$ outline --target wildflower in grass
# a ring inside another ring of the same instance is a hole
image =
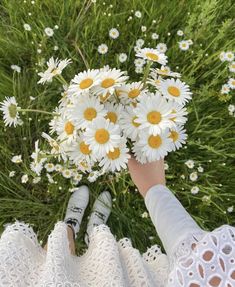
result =
[[[178,30],[177,33],[178,36],[183,36],[184,34],[185,33],[181,30]]]
[[[146,94],[147,90],[143,88],[145,87],[144,86],[142,82],[133,82],[122,86],[120,89],[119,96],[120,94],[120,99],[121,99],[123,103],[127,104],[140,99],[141,97],[142,96]]]
[[[49,172],[49,173],[54,171],[55,169],[55,167],[53,163],[46,163],[44,167],[45,167],[46,171]]]
[[[11,160],[13,163],[18,163],[16,164],[21,163],[22,163],[22,155],[15,155],[17,156],[13,156]]]
[[[54,183],[55,183],[53,178],[48,172],[46,175],[49,183],[53,184]],[[60,189],[60,188],[59,187],[59,189]]]
[[[98,46],[98,52],[103,55],[104,53],[105,55],[108,51],[108,46],[106,44],[102,44]]]
[[[187,85],[183,82],[178,79],[167,79],[162,81],[161,81],[159,89],[163,95],[165,97],[169,100],[177,102],[179,104],[183,105],[187,102],[192,98],[192,94],[189,89],[189,86]]]
[[[222,94],[228,94],[230,91],[230,86],[228,84],[224,84],[223,86],[222,84],[221,93]]]
[[[136,56],[137,57],[143,58],[150,61],[157,62],[163,65],[166,65],[167,61],[167,56],[164,54],[159,52],[158,50],[150,48],[143,48],[145,49],[141,49],[140,52],[137,53]]]
[[[17,103],[15,97],[6,97],[4,101],[0,103],[0,111],[4,112],[3,113],[3,117],[5,126],[12,126],[12,124],[15,128],[19,123],[20,125],[19,110],[20,108]]]
[[[153,74],[157,73],[156,74],[164,76],[167,76],[180,78],[181,76],[181,74],[176,72],[171,71],[170,68],[171,67],[165,66],[161,66],[160,70],[159,68],[151,69],[150,78]]]
[[[62,170],[62,173],[63,177],[68,179],[72,177],[72,171],[69,169],[66,169]]]
[[[198,179],[198,175],[196,171],[191,173],[190,173],[189,177],[191,181],[196,181]]]
[[[231,51],[229,51],[225,53],[225,60],[229,62],[232,62],[234,60],[235,56],[233,52]]]
[[[185,163],[186,166],[191,169],[193,168],[195,164],[193,160],[187,160]]]
[[[123,107],[122,104],[116,104],[112,102],[108,102],[104,103],[104,104],[106,112],[105,118],[114,124],[119,124],[119,122],[121,115],[123,111]]]
[[[230,213],[232,213],[234,209],[234,206],[231,206],[227,208],[227,212]]]
[[[58,139],[69,144],[76,140],[77,134],[77,129],[74,122],[70,120],[67,116],[63,115],[58,118],[58,126],[56,131],[58,135]]]
[[[200,166],[197,168],[198,172],[202,172],[200,173],[204,172],[204,168],[201,166]]]
[[[157,40],[159,37],[160,36],[156,33],[152,33],[151,37],[153,40]]]
[[[52,56],[47,63],[48,68],[47,69],[45,72],[41,72],[37,74],[42,78],[37,82],[43,84],[46,82],[51,82],[54,76],[60,75],[65,67],[71,63],[71,61],[70,59],[60,60],[57,58],[58,59],[54,59]]]
[[[12,70],[17,72],[18,73],[22,72],[21,71],[21,67],[20,67],[17,65],[11,65],[11,68]]]
[[[56,164],[55,167],[55,171],[60,172],[62,171],[62,165],[60,164]]]
[[[183,40],[179,42],[178,42],[180,50],[185,51],[189,49],[190,45],[188,41],[184,40]]]
[[[229,67],[229,71],[234,73],[235,71],[235,61],[234,61],[230,63]]]
[[[103,168],[104,171],[109,171],[113,172],[116,171],[120,171],[127,168],[127,164],[128,160],[130,157],[129,153],[128,155],[129,150],[126,145],[126,140],[123,138],[122,138],[117,148],[116,146],[112,152],[110,149],[110,151],[106,153],[102,159],[100,161],[99,166]]]
[[[185,175],[183,174],[179,177],[184,180],[185,179]]]
[[[135,69],[135,72],[138,74],[144,73],[142,72],[144,71],[142,67],[138,67],[138,65]]]
[[[14,177],[16,173],[15,171],[10,171],[9,173],[9,177]]]
[[[144,40],[142,39],[138,39],[136,42],[136,46],[141,47],[144,45]]]
[[[186,143],[187,136],[186,131],[182,126],[175,126],[175,127],[169,130],[169,134],[168,137],[172,139],[171,148],[171,150],[175,151],[176,150],[182,147],[182,145]]]
[[[88,126],[85,132],[84,133],[84,139],[85,143],[89,145],[91,150],[98,156],[96,157],[101,157],[103,156],[110,151],[114,151],[114,148],[119,146],[120,140],[120,129],[118,125],[115,125],[108,120],[101,118],[92,121]]]
[[[42,171],[44,162],[46,161],[46,157],[44,157],[42,156],[42,152],[39,148],[39,142],[38,139],[35,143],[35,150],[31,155],[31,157],[33,160],[30,165],[31,170],[37,174],[38,175],[40,175],[41,171]]]
[[[90,173],[87,178],[89,182],[94,182],[98,179],[99,175],[99,172],[97,171],[94,171],[90,172]]]
[[[56,44],[53,48],[54,52],[55,51],[59,50],[59,48]]]
[[[146,63],[145,59],[139,58],[138,58],[134,60],[134,63],[136,67],[141,67],[142,68],[145,64]]]
[[[32,29],[30,25],[25,23],[23,26],[26,31],[31,31]]]
[[[120,33],[119,32],[116,28],[112,28],[111,30],[110,28],[109,34],[110,38],[115,39],[117,39],[118,38]]]
[[[149,216],[148,211],[147,213],[146,211],[142,213],[141,216],[143,218],[148,218]]]
[[[142,13],[139,11],[135,11],[135,14],[134,14],[137,18],[141,18],[142,17]]]
[[[146,26],[141,26],[141,30],[142,32],[146,32],[147,28]]]
[[[127,54],[125,53],[120,53],[118,57],[119,61],[122,63],[124,63],[127,59]]]
[[[235,78],[229,78],[228,82],[228,86],[232,89],[235,89]]]
[[[73,173],[72,182],[75,186],[76,185],[82,180],[82,174],[77,173],[79,172],[74,172],[76,173]]]
[[[152,95],[147,97],[142,97],[134,110],[134,114],[135,113],[137,117],[135,121],[140,124],[139,129],[147,129],[147,133],[155,136],[162,133],[164,131],[170,127],[174,127],[175,126],[174,122],[170,120],[171,114],[171,105],[162,97],[157,94],[156,95]]]
[[[156,47],[157,50],[161,53],[165,53],[167,50],[167,45],[164,43],[159,43]]]
[[[164,163],[164,170],[168,170],[169,169],[169,165],[166,163]]]
[[[199,187],[198,186],[194,186],[191,188],[191,192],[193,195],[198,194],[199,190]]]
[[[223,51],[222,51],[219,56],[219,57],[222,62],[226,61],[226,53]]]
[[[45,34],[49,37],[52,37],[54,34],[54,32],[52,28],[46,27],[44,30]]]
[[[28,179],[28,175],[26,174],[24,174],[21,178],[21,182],[23,183],[27,183],[29,178]]]
[[[34,183],[32,184],[36,184],[41,181],[41,177],[38,176],[38,177],[33,178],[32,182]]]

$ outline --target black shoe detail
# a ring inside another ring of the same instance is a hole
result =
[[[104,222],[106,217],[104,214],[98,211],[94,211],[94,214]]]
[[[71,211],[76,213],[80,213],[81,214],[82,213],[84,209],[83,208],[75,207],[77,206],[73,206],[69,208],[70,210]]]

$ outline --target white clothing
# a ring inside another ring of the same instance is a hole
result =
[[[161,287],[166,286],[173,287],[189,287],[222,286],[231,287],[235,286],[235,228],[228,226],[224,226],[212,232],[206,232],[201,230],[170,191],[164,185],[156,185],[149,190],[145,198],[145,202],[151,217],[168,255],[162,254],[158,246],[152,246],[142,256],[139,251],[133,248],[129,239],[125,238],[117,242],[107,226],[103,225],[95,227],[90,237],[89,247],[83,256],[74,256],[70,254],[66,223],[58,222],[49,237],[47,253],[39,244],[36,236],[31,227],[23,223],[17,222],[7,227],[0,238],[0,287],[50,287],[86,287],[90,286],[103,287]],[[219,281],[219,285],[209,285],[214,284]]]

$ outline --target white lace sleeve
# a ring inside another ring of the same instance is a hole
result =
[[[167,187],[159,184],[154,186],[149,189],[146,195],[145,199],[145,203],[149,211],[152,221],[168,255],[170,257],[172,256],[176,248],[179,244],[188,234],[192,234],[203,233],[203,232],[181,204]]]

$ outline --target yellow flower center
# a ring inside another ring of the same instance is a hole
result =
[[[69,135],[73,134],[74,128],[74,126],[69,120],[65,125],[64,129],[67,134],[68,135]]]
[[[235,81],[232,81],[232,85],[235,86]]]
[[[110,137],[109,133],[106,129],[100,128],[102,129],[98,129],[95,134],[95,140],[100,144],[105,144],[107,141],[108,143],[108,141]]]
[[[120,149],[118,148],[114,148],[114,151],[110,151],[107,153],[107,157],[112,160],[114,160],[118,158],[119,158],[121,153],[120,154]]]
[[[140,93],[140,89],[133,89],[128,93],[128,97],[133,99],[134,98],[138,97]]]
[[[58,69],[56,68],[54,69],[53,69],[51,73],[54,75],[57,75],[58,73]]]
[[[90,148],[89,150],[89,145],[88,145],[83,141],[82,141],[79,146],[81,153],[86,154],[84,155],[89,155],[91,152]]]
[[[177,87],[173,86],[169,86],[168,89],[168,91],[171,96],[178,97],[180,96],[180,91]]]
[[[108,78],[104,79],[101,83],[101,87],[106,88],[108,88],[114,85],[115,84],[115,80],[111,78]]]
[[[149,60],[157,61],[159,59],[158,55],[151,52],[147,52],[149,53],[146,53],[147,58],[151,59]]]
[[[178,140],[179,136],[179,134],[175,131],[171,131],[169,137],[170,139],[171,137],[174,142]]]
[[[17,114],[17,106],[14,104],[10,104],[8,108],[9,114],[11,118],[16,118]]]
[[[93,83],[93,79],[89,78],[82,80],[79,85],[80,88],[82,89],[86,89],[90,87]]]
[[[160,147],[162,143],[162,140],[160,136],[159,135],[155,136],[152,135],[148,138],[148,142],[149,146],[155,149]]]
[[[97,114],[97,111],[93,108],[87,108],[84,112],[84,118],[89,121],[92,121],[95,117],[96,119]]]
[[[177,113],[175,109],[172,109],[171,113],[174,114],[176,114]],[[174,121],[175,123],[176,117],[172,117],[174,118],[170,118],[170,120]]]
[[[184,43],[183,42],[182,47],[186,47],[186,44]]]
[[[116,89],[115,91],[118,98],[121,94],[121,91]]]
[[[110,120],[111,122],[115,124],[117,122],[117,118],[118,118],[116,113],[112,112],[108,112],[106,116],[105,117],[105,118]]]
[[[137,116],[134,116],[132,119],[132,125],[136,127],[139,127],[141,125],[138,123],[134,121],[137,119]]]
[[[148,113],[147,118],[148,122],[150,122],[152,124],[158,124],[161,120],[161,113],[157,111],[153,111]]]

